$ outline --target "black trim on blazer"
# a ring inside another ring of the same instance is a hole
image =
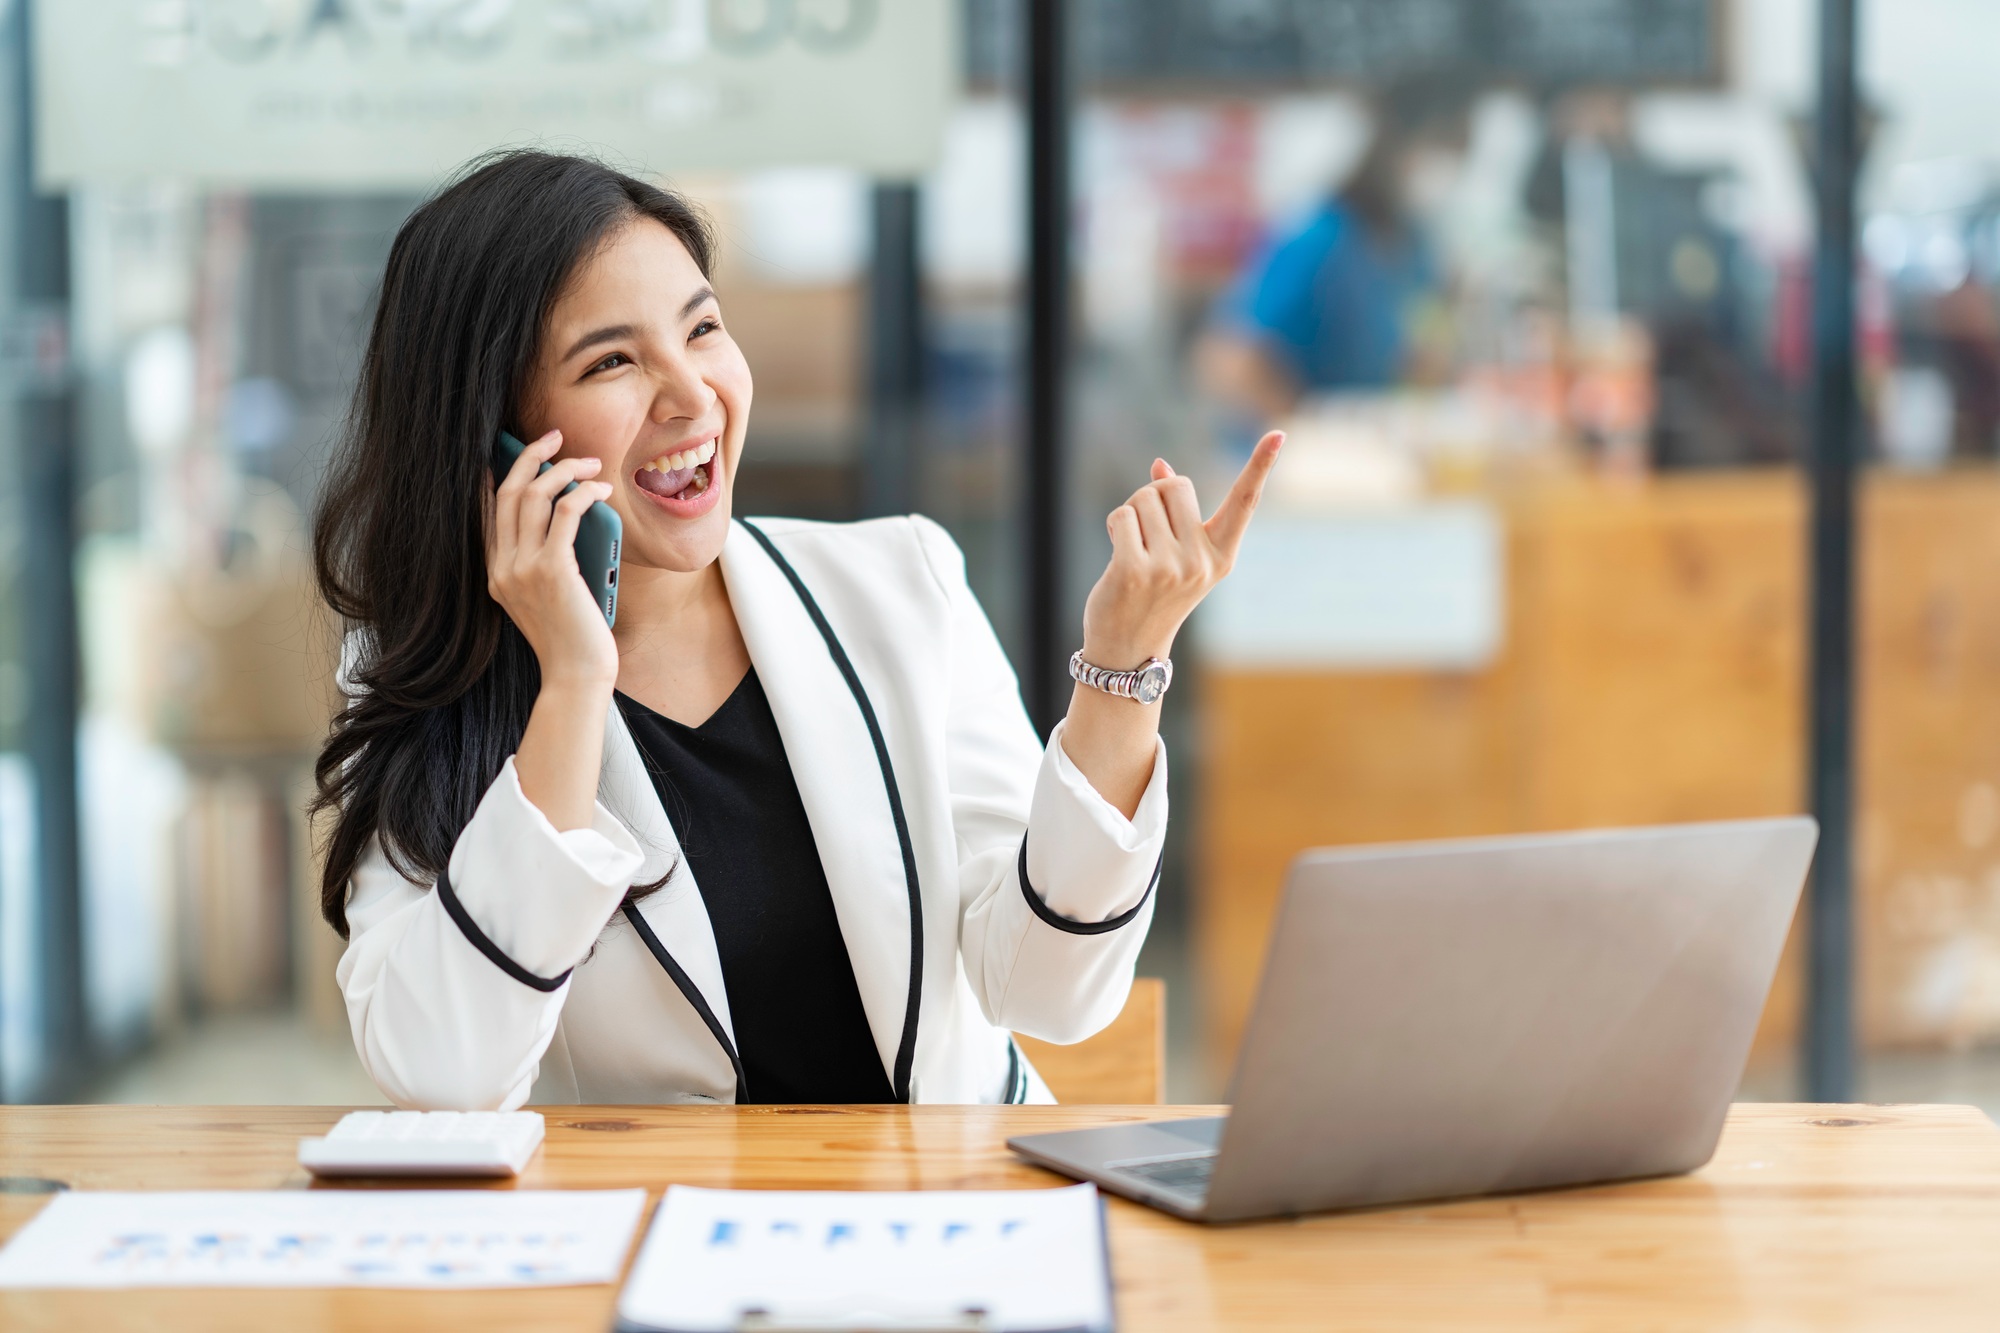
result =
[[[1134,907],[1112,918],[1096,922],[1080,922],[1069,919],[1053,911],[1031,885],[1027,861],[1027,838],[1024,833],[1018,859],[1018,877],[1022,891],[1035,915],[1048,925],[1071,934],[1092,935],[1107,933],[1129,924],[1145,906],[1160,881],[1164,852],[1154,866],[1146,891]]]
[[[748,1103],[747,1083],[740,1058],[729,1036],[724,1030],[700,990],[672,957],[633,902],[625,902],[622,911],[648,949],[704,1022],[715,1039],[729,1057],[736,1079],[736,1104],[741,1105]]]
[[[910,912],[910,976],[903,1030],[892,1074],[893,1091],[898,1102],[908,1103],[920,1007],[923,966],[923,917],[920,880],[910,832],[888,749],[874,708],[845,650],[807,586],[767,534],[747,520],[738,520],[784,574],[820,633],[831,656],[849,688],[863,716],[874,747],[891,810],[904,865]]]
[[[475,948],[509,977],[529,987],[545,993],[555,991],[565,983],[574,971],[573,967],[552,978],[543,978],[527,970],[505,954],[473,921],[450,885],[447,872],[441,871],[435,883],[436,893],[447,914],[463,935]]]

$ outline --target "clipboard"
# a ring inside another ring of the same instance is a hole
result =
[[[672,1185],[658,1208],[618,1303],[618,1333],[1108,1333],[1116,1328],[1104,1203],[1093,1185],[1050,1189],[972,1192],[810,1192],[714,1190]]]

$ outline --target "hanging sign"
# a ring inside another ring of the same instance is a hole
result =
[[[1724,0],[1291,0],[1072,0],[1078,74],[1089,86],[1127,92],[1172,91],[1253,92],[1279,86],[1387,87],[1409,79],[1459,81],[1475,87],[1497,84],[1543,89],[1576,86],[1712,86],[1720,81],[1728,14]],[[982,85],[1005,80],[1018,0],[967,0],[970,75]]]
[[[36,0],[37,179],[56,190],[85,181],[170,179],[253,188],[405,189],[427,187],[468,158],[497,146],[527,144],[595,151],[634,168],[670,174],[809,164],[851,166],[883,177],[912,175],[932,165],[961,67],[956,0]]]

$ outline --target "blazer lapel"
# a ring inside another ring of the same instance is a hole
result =
[[[673,872],[667,883],[635,904],[650,930],[699,993],[733,1046],[733,1026],[713,931],[690,867],[684,862],[677,839],[640,752],[614,700],[608,713],[599,787],[600,801],[628,828],[646,856],[635,883],[652,883]]]
[[[908,1011],[911,983],[911,910],[905,867],[874,743],[857,703],[808,611],[780,568],[740,524],[733,524],[721,557],[724,579],[751,659],[765,689],[817,847],[864,1008],[885,1071],[893,1078]]]

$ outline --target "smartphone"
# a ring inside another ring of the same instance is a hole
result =
[[[591,504],[582,517],[574,544],[579,568],[594,599],[602,609],[608,624],[615,624],[617,601],[617,581],[622,533],[622,520],[616,511],[602,501]],[[502,482],[526,448],[520,440],[503,430],[498,434],[493,451],[492,466],[496,486]],[[547,471],[551,464],[544,461],[537,473]],[[568,494],[577,485],[573,481],[561,494]]]

